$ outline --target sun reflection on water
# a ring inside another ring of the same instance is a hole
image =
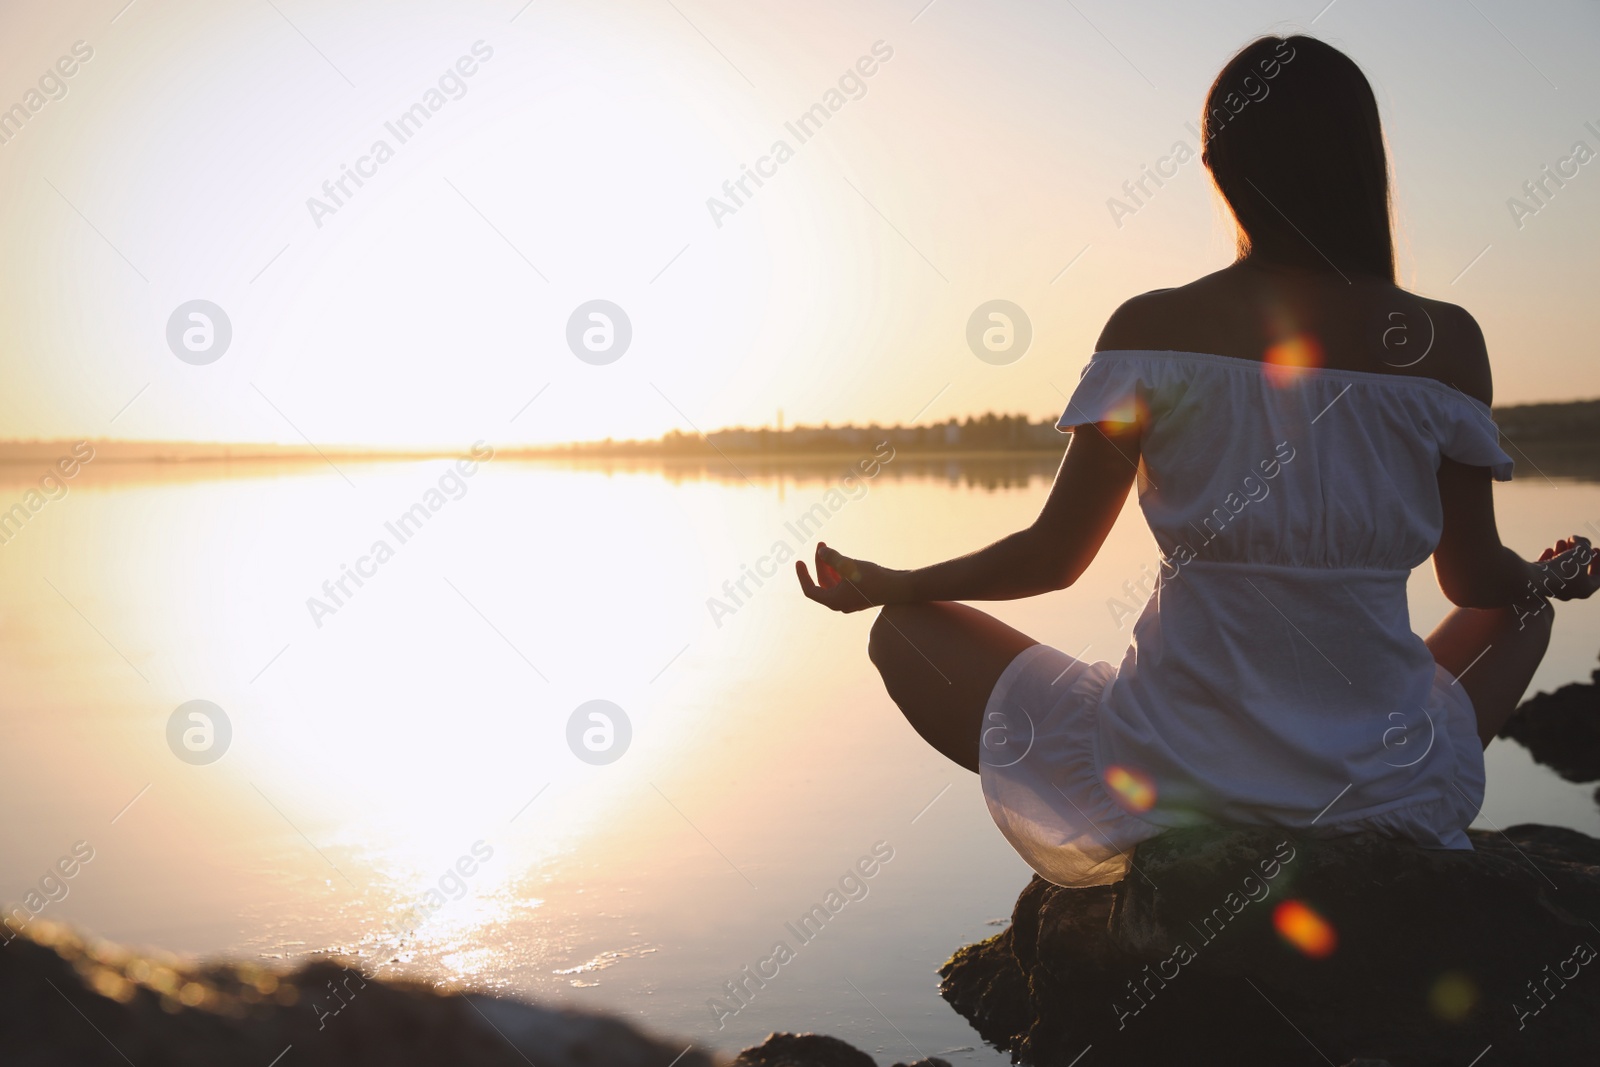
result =
[[[966,936],[974,899],[987,915],[1008,905],[1028,875],[993,828],[971,783],[960,785],[892,709],[863,652],[871,614],[823,618],[783,581],[750,586],[733,614],[712,618],[705,605],[825,493],[829,480],[668,480],[651,473],[574,470],[492,460],[317,627],[305,606],[447,470],[444,461],[352,467],[356,490],[325,470],[249,478],[88,479],[0,557],[0,655],[7,684],[0,694],[9,746],[0,792],[14,811],[15,853],[47,862],[85,834],[98,852],[59,907],[60,918],[125,941],[283,962],[334,953],[385,973],[630,1012],[647,1002],[661,1031],[699,1027],[706,996],[763,951],[863,846],[887,837],[906,859],[876,885],[855,929],[810,957],[828,978],[884,960],[946,954]],[[1044,479],[995,491],[959,480],[884,477],[828,522],[827,541],[895,566],[943,558],[1028,524],[1044,495]],[[1057,646],[1117,656],[1128,636],[1094,606],[1156,556],[1132,503],[1074,591],[988,608],[1007,622]],[[175,759],[163,732],[175,706],[198,697],[216,702],[232,720],[232,747],[202,767]],[[590,766],[568,749],[566,720],[592,699],[613,700],[632,720],[632,745],[616,763]],[[777,985],[720,1038],[732,1048],[823,1010],[821,984]],[[1531,506],[1507,509],[1506,533],[1521,545],[1550,517],[1553,489],[1511,485]],[[1153,784],[1130,767],[1107,787],[1134,809],[1153,798]],[[1551,659],[1549,682],[1588,670],[1592,647]],[[1595,490],[1562,488],[1574,513],[1594,513]]]

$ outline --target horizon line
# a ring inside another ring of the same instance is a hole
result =
[[[293,454],[380,458],[401,457],[429,458],[456,454],[463,446],[444,442],[410,445],[387,443],[300,443],[153,438],[64,436],[0,439],[0,458],[52,446],[82,442],[124,450],[132,448],[196,453],[213,458],[267,458]],[[785,427],[732,425],[705,432],[672,428],[653,438],[588,438],[492,445],[497,451],[551,453],[609,446],[654,446],[685,439],[707,442],[718,435],[763,433],[783,437],[804,433],[860,433],[874,430],[902,432],[981,423],[986,420],[1021,422],[1032,428],[1053,427],[1058,414],[1037,419],[1027,414],[990,411],[925,423],[800,423]],[[1496,405],[1491,410],[1508,413],[1539,408],[1570,408],[1600,404],[1600,398],[1573,400],[1552,400]]]

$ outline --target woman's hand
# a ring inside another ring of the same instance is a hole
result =
[[[1559,540],[1554,547],[1545,549],[1536,565],[1541,574],[1540,594],[1549,598],[1562,601],[1586,599],[1600,588],[1600,554],[1594,551],[1588,539],[1574,534],[1571,538]]]
[[[817,581],[813,580],[803,560],[796,560],[796,571],[802,590],[807,597],[833,610],[848,613],[894,602],[900,573],[867,561],[848,558],[819,541],[815,554]]]

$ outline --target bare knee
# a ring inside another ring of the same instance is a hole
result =
[[[1549,646],[1554,620],[1554,606],[1545,602],[1535,610],[1523,610],[1519,605],[1488,614],[1493,621],[1493,631],[1479,636],[1473,644],[1483,646],[1473,651],[1471,661],[1453,671],[1471,698],[1478,721],[1480,739],[1487,746],[1515,712]]]
[[[1549,645],[1554,625],[1554,604],[1549,602],[1541,602],[1532,610],[1526,610],[1518,604],[1506,610],[1507,616],[1502,623],[1501,636],[1496,636],[1496,640],[1510,638],[1522,651],[1523,656],[1531,656],[1535,663],[1542,658]]]
[[[920,605],[893,604],[882,607],[869,632],[868,649],[869,659],[882,673],[895,662],[895,658],[907,645],[904,629]]]
[[[936,623],[947,605],[920,603],[890,605],[882,607],[869,632],[868,657],[878,671],[888,694],[911,719],[915,714],[914,707],[928,704],[931,695],[924,690],[935,678],[948,687],[949,681],[934,662],[939,657],[939,635],[929,631],[930,623]],[[941,703],[945,694],[940,693],[934,703]]]
[[[1555,609],[1554,604],[1546,602],[1538,612],[1519,618],[1520,627],[1527,635],[1529,640],[1536,642],[1542,648],[1548,645],[1553,629]]]

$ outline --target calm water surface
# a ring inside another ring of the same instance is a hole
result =
[[[437,981],[604,1009],[702,1046],[736,1050],[777,1029],[818,1029],[892,1060],[937,1053],[960,1063],[1003,1063],[937,995],[935,969],[956,947],[994,934],[1030,875],[990,824],[975,779],[932,754],[895,713],[863,654],[870,615],[830,616],[798,595],[784,558],[822,538],[893,566],[923,563],[973,548],[1031,520],[1048,480],[970,481],[959,472],[893,464],[869,484],[840,487],[837,473],[670,476],[494,461],[457,483],[446,461],[328,467],[209,470],[92,465],[0,550],[0,807],[0,899],[22,899],[79,840],[95,852],[42,914],[120,941],[203,955],[284,959],[335,951]],[[1128,638],[1105,603],[1157,556],[1132,503],[1099,558],[1073,590],[992,609],[1000,618],[1070,652],[1118,659]],[[1484,828],[1538,820],[1600,834],[1592,787],[1564,783],[1503,741],[1491,748]],[[1600,486],[1533,478],[1498,489],[1504,539],[1525,554],[1600,517]],[[1587,679],[1600,643],[1600,603],[1564,607],[1536,687]],[[176,758],[166,738],[174,709],[199,698],[223,708],[232,732],[223,758],[198,766]],[[599,698],[625,710],[632,738],[620,759],[590,766],[568,748],[568,720],[579,705]],[[765,966],[781,941],[789,957],[735,1015],[709,1005],[745,967]],[[1414,626],[1425,633],[1447,608],[1426,568],[1412,579]],[[9,507],[42,472],[1,468],[0,507]],[[388,526],[418,502],[439,506],[403,543]],[[816,904],[838,909],[809,942],[789,929]],[[367,576],[334,599],[322,589],[358,563]],[[723,587],[745,577],[737,604]]]

